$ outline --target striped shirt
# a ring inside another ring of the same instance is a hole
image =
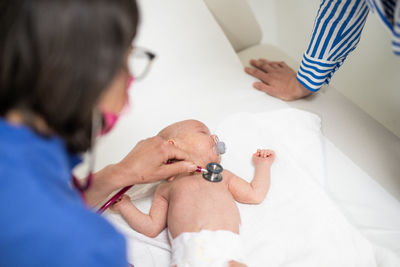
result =
[[[319,90],[324,83],[329,84],[334,73],[343,63],[347,57],[356,47],[360,39],[360,36],[366,21],[369,11],[375,12],[381,19],[392,34],[392,46],[394,54],[400,55],[400,0],[322,0],[315,20],[311,38],[309,45],[303,56],[301,64],[297,73],[297,78],[300,83],[309,90],[314,92]]]

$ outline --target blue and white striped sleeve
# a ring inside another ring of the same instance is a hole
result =
[[[400,56],[400,1],[398,1],[396,5],[396,3],[393,4],[397,6],[394,7],[394,19],[393,36],[392,45],[395,55]]]
[[[314,92],[319,90],[324,83],[328,84],[335,71],[342,65],[347,56],[357,45],[369,11],[368,5],[365,0],[322,0],[315,20],[311,38],[309,45],[304,55],[297,74],[298,81],[306,88]]]

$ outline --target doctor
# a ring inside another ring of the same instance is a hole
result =
[[[128,266],[124,239],[105,219],[89,210],[82,200],[82,195],[89,205],[95,205],[106,198],[112,191],[128,185],[157,181],[181,173],[194,171],[196,167],[193,163],[185,161],[186,154],[156,136],[139,142],[121,162],[108,166],[94,175],[90,187],[81,195],[72,185],[71,170],[80,160],[77,154],[91,149],[96,136],[104,134],[111,130],[128,99],[127,89],[130,81],[141,74],[128,72],[127,59],[130,53],[141,53],[136,47],[131,48],[138,22],[138,10],[134,0],[12,0],[0,2],[0,213],[0,266],[97,266]],[[167,159],[180,159],[178,163],[166,165]],[[141,52],[152,60],[151,53]]]

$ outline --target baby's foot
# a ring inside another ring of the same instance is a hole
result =
[[[275,152],[271,150],[263,149],[257,149],[257,152],[253,154],[252,160],[255,165],[264,164],[268,165],[268,166],[272,165],[273,162],[275,158]]]

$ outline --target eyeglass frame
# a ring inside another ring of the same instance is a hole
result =
[[[147,60],[147,64],[142,73],[138,74],[133,73],[130,69],[129,64],[128,65],[129,74],[130,72],[135,78],[135,80],[142,80],[148,73],[149,72],[152,65],[153,61],[156,57],[156,54],[145,48],[137,46],[132,46],[130,53],[130,58],[132,55],[132,60],[134,60],[135,52],[136,51],[142,52],[146,57],[148,61]]]

